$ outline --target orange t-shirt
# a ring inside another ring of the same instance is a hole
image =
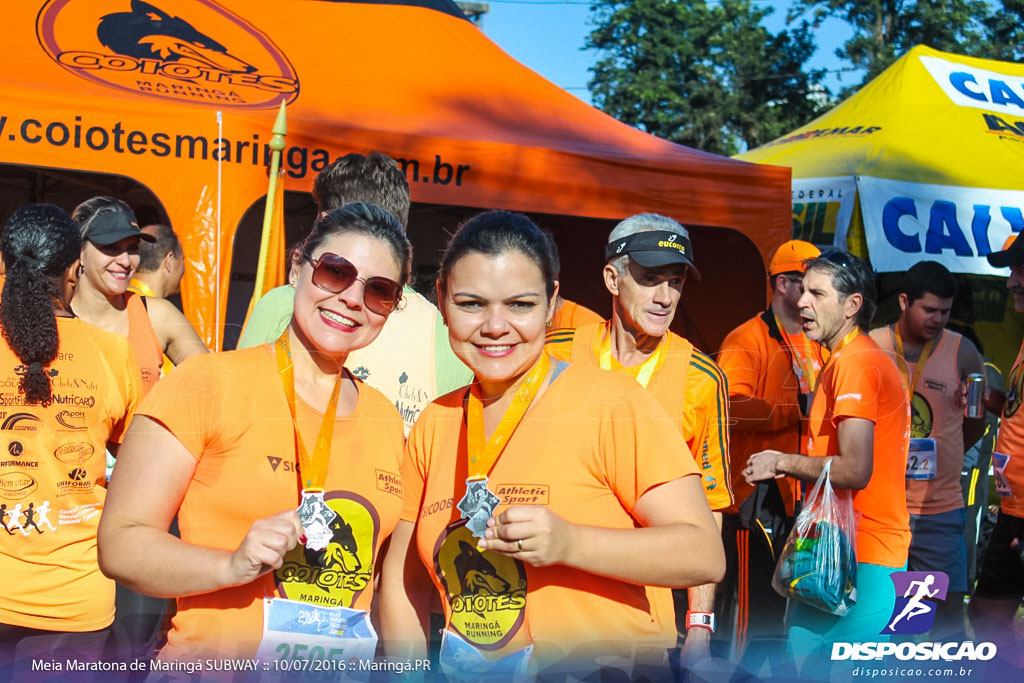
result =
[[[808,341],[809,359],[794,358],[792,351],[787,347],[770,308],[765,312],[745,322],[728,334],[718,355],[718,363],[728,379],[730,398],[730,416],[733,422],[730,446],[732,477],[731,481],[736,502],[729,511],[738,513],[738,507],[755,489],[741,476],[747,460],[752,454],[769,449],[789,453],[806,453],[807,424],[801,417],[798,399],[800,389],[796,368],[813,370],[815,382],[822,365],[817,343]],[[785,478],[777,481],[788,512],[792,516],[798,489],[798,480]]]
[[[902,567],[907,561],[910,535],[904,480],[910,437],[910,413],[906,392],[898,370],[890,357],[866,334],[859,334],[832,357],[822,372],[809,415],[811,439],[808,449],[809,456],[839,455],[837,426],[845,418],[864,418],[874,423],[872,477],[864,489],[852,492],[854,509],[859,517],[856,530],[856,553],[858,561],[889,567]],[[837,490],[838,496],[851,495],[849,491]]]
[[[466,392],[463,388],[438,399],[426,409],[409,436],[403,473],[406,495],[402,518],[416,523],[416,545],[439,593],[449,627],[481,650],[491,651],[532,638],[537,647],[534,654],[540,667],[597,646],[607,653],[630,653],[636,645],[663,653],[677,642],[671,589],[636,585],[560,565],[537,567],[488,551],[479,552],[456,507],[464,494],[468,463],[463,403]],[[568,366],[530,408],[489,475],[489,489],[503,500],[499,513],[508,505],[545,505],[568,522],[619,529],[635,528],[638,524],[631,514],[635,504],[648,489],[698,472],[673,421],[651,396],[629,378],[583,366]]]
[[[729,404],[727,379],[718,365],[684,338],[669,332],[663,341],[662,360],[646,385],[669,415],[678,417],[677,424],[699,468],[706,497],[712,510],[719,511],[730,507],[734,503],[729,459]],[[554,357],[568,362],[599,367],[601,346],[610,326],[608,321],[571,330],[554,330],[548,333],[546,349]],[[625,368],[612,359],[612,369],[636,379],[642,365]]]
[[[957,333],[944,329],[925,363],[923,375],[918,376],[918,362],[907,363],[909,372],[914,381],[914,390],[911,402],[911,438],[935,438],[937,453],[936,476],[930,480],[906,479],[907,508],[911,514],[937,514],[965,507],[960,480],[964,457],[963,426],[964,410],[954,402],[959,393],[961,380],[957,364],[957,357],[962,337]],[[896,352],[892,325],[872,331],[871,336],[895,361]]]
[[[550,327],[553,329],[573,329],[590,324],[603,322],[603,318],[595,312],[588,308],[567,299],[562,298],[562,305],[555,314],[552,319]]]
[[[59,341],[57,358],[50,364],[52,401],[49,406],[25,405],[19,386],[21,361],[5,342],[0,341],[2,425],[3,447],[0,469],[0,517],[6,532],[0,553],[0,575],[6,587],[0,594],[0,623],[35,629],[81,632],[97,630],[110,625],[114,614],[114,582],[101,574],[97,559],[97,529],[106,494],[105,449],[108,441],[119,442],[142,394],[141,379],[134,365],[124,361],[131,354],[126,340],[74,318],[57,318]]]
[[[326,502],[338,515],[331,544],[321,553],[297,547],[286,557],[284,567],[249,584],[180,599],[162,659],[196,660],[208,656],[245,659],[255,653],[263,631],[263,597],[284,597],[332,607],[340,606],[369,610],[373,591],[372,579],[381,545],[397,524],[402,506],[401,469],[404,425],[393,404],[380,393],[359,381],[359,399],[353,414],[336,420],[325,487]],[[253,522],[299,506],[299,495],[293,427],[272,344],[242,350],[191,357],[149,392],[138,412],[162,423],[199,462],[177,513],[182,539],[191,544],[228,550],[237,549]],[[312,449],[323,417],[296,396],[296,409],[303,442]]]
[[[152,325],[143,297],[128,292],[126,296],[126,305],[129,317],[129,330],[127,338],[139,366],[144,386],[144,392],[148,392],[160,378],[163,364],[163,349]]]
[[[1006,514],[1024,518],[1024,412],[1019,411],[1024,398],[1024,344],[1021,349],[1007,380],[1006,398],[995,450],[1010,457],[1005,469],[1005,475],[1010,486],[1011,496],[1000,498],[1001,508]]]

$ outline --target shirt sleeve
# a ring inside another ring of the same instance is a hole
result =
[[[425,486],[426,470],[425,466],[426,456],[425,436],[427,424],[431,419],[430,408],[426,409],[414,425],[405,444],[404,458],[401,469],[401,474],[403,482],[403,507],[401,515],[401,519],[415,524],[419,518]]]
[[[729,409],[733,429],[752,432],[775,431],[794,425],[800,420],[798,393],[795,387],[764,396],[763,379],[768,371],[770,363],[783,360],[768,356],[771,352],[762,339],[758,339],[752,334],[741,334],[735,331],[726,338],[718,355],[718,365],[727,377],[729,390]],[[779,346],[775,352],[786,354]]]
[[[881,370],[875,365],[880,356],[869,350],[861,352],[856,351],[844,358],[844,362],[837,364],[833,389],[834,397],[831,419],[834,425],[846,418],[861,418],[877,423],[879,407],[883,404],[879,393],[882,386]]]
[[[636,386],[610,409],[610,415],[602,429],[601,448],[609,483],[624,507],[631,512],[642,495],[654,487],[687,476],[697,474],[697,469],[686,443],[673,420],[647,390]]]
[[[143,392],[141,373],[137,362],[121,363],[115,366],[123,369],[122,385],[124,413],[114,418],[108,441],[120,444],[141,400]],[[132,354],[131,349],[125,339],[123,353]]]
[[[237,346],[239,350],[275,341],[280,336],[291,320],[294,308],[294,289],[289,284],[271,290],[257,301],[247,322]]]
[[[189,358],[169,375],[159,381],[141,402],[136,414],[144,415],[157,421],[175,436],[198,461],[216,437],[218,416],[231,417],[231,406],[227,405],[225,388],[233,379],[242,382],[246,379],[239,377],[224,377],[210,361],[217,358],[217,354],[201,354]]]
[[[717,511],[730,507],[734,500],[731,485],[731,476],[729,460],[729,386],[725,374],[707,355],[694,349],[691,357],[685,394],[686,413],[683,425],[689,447],[698,465],[703,487],[711,509]]]

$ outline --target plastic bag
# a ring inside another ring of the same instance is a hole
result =
[[[856,602],[857,563],[855,553],[855,519],[851,496],[838,497],[830,484],[830,460],[825,466],[796,520],[784,547],[774,574],[772,584],[776,591],[785,597],[795,599],[829,613],[844,616]]]

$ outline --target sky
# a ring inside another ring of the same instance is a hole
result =
[[[596,60],[596,52],[582,49],[586,38],[591,30],[589,4],[586,0],[484,0],[490,4],[490,10],[483,18],[483,32],[513,57],[554,83],[589,103],[590,95],[586,87],[590,77],[588,69]],[[816,36],[819,46],[810,64],[813,68],[842,69],[845,64],[834,55],[834,50],[852,36],[852,32],[842,21],[831,19],[824,23]],[[760,5],[773,7],[774,11],[764,22],[771,32],[777,32],[785,26],[785,15],[792,2],[788,0],[752,0]],[[826,85],[834,92],[861,79],[857,73],[833,73],[826,78]]]

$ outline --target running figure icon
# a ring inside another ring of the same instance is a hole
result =
[[[932,611],[934,605],[921,602],[926,598],[933,598],[940,592],[939,588],[928,590],[935,582],[934,574],[928,574],[922,581],[911,581],[903,597],[910,598],[901,612],[888,626],[889,630],[895,631],[895,625],[904,618],[908,621],[917,616],[927,614]],[[916,592],[912,598],[910,593],[915,591],[916,586]]]

